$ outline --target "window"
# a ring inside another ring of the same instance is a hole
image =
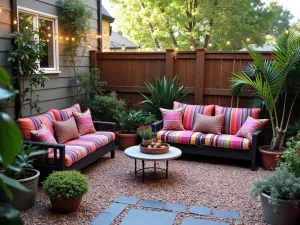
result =
[[[58,43],[57,36],[57,28],[58,30],[57,21],[57,17],[55,16],[42,13],[21,7],[19,7],[18,10],[19,27],[19,31],[21,32],[29,27],[30,27],[34,30],[39,30],[39,35],[38,40],[45,43],[44,49],[46,54],[43,58],[39,63],[40,68],[44,70],[45,73],[59,73]]]

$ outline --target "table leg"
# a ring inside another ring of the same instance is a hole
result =
[[[154,170],[156,174],[156,161],[154,161]]]
[[[166,180],[168,177],[168,160],[166,160]]]
[[[135,158],[135,176],[137,173],[137,160]]]
[[[143,159],[142,162],[142,167],[143,171],[142,178],[144,182],[145,174],[145,164]]]

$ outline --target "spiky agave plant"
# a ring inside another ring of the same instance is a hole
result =
[[[253,63],[247,66],[241,73],[235,74],[231,80],[233,93],[234,95],[238,95],[243,90],[245,85],[250,86],[256,90],[255,97],[252,103],[254,107],[260,106],[268,111],[271,121],[273,136],[271,143],[270,150],[273,151],[277,150],[281,151],[282,149],[286,132],[295,103],[299,95],[300,89],[300,35],[291,31],[291,32],[282,34],[277,41],[276,50],[274,51],[272,59],[263,59],[260,53],[257,52],[250,47],[245,45],[250,54],[253,59]]]
[[[157,119],[161,119],[161,113],[159,109],[160,108],[172,109],[174,101],[183,101],[190,91],[183,86],[179,86],[180,80],[180,75],[176,75],[172,81],[168,77],[164,76],[162,78],[155,76],[152,83],[148,82],[144,82],[150,94],[150,97],[148,97],[144,94],[140,93],[144,99],[144,100],[139,103],[145,110],[150,112],[155,115]]]

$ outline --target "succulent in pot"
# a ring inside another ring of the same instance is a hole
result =
[[[43,183],[43,188],[50,199],[52,206],[55,211],[63,213],[69,213],[77,211],[80,205],[82,198],[82,196],[88,192],[88,182],[86,177],[77,171],[56,171],[49,175]]]
[[[7,201],[17,209],[23,211],[28,209],[34,206],[36,197],[37,188],[38,180],[41,173],[37,170],[33,169],[33,163],[36,156],[45,154],[48,152],[43,150],[38,150],[38,148],[30,145],[22,145],[17,154],[12,164],[5,169],[0,172],[11,178],[15,179],[29,190],[21,190],[17,188],[13,187],[9,187],[11,192],[12,192],[13,198],[12,200],[9,200],[2,195],[1,194],[1,198]]]
[[[143,125],[145,126],[140,126],[137,130],[138,135],[142,138],[142,144],[143,146],[147,146],[150,145],[153,139],[153,134],[151,126],[147,125]]]

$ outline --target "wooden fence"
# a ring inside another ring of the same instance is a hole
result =
[[[199,49],[195,51],[189,51],[179,52],[176,58],[172,56],[173,50],[168,50],[165,52],[112,52],[102,53],[94,51],[90,51],[91,67],[100,69],[102,78],[108,83],[106,90],[111,91],[115,91],[128,102],[130,107],[135,107],[142,99],[138,91],[144,93],[149,93],[143,83],[147,81],[151,82],[154,76],[161,76],[165,75],[172,79],[176,74],[180,74],[180,83],[190,90],[190,94],[187,101],[194,104],[217,104],[222,106],[245,107],[249,107],[249,98],[254,92],[250,90],[246,90],[239,98],[232,96],[230,86],[230,79],[233,73],[239,72],[247,64],[252,61],[250,55],[246,52],[208,52],[203,49]],[[264,58],[272,58],[271,52],[263,53]]]

